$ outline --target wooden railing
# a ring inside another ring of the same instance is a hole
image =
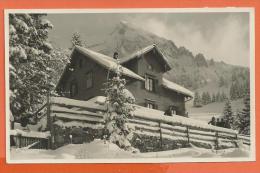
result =
[[[242,140],[244,144],[250,145],[250,137],[239,135],[236,131],[229,129],[213,126],[197,120],[193,120],[189,118],[177,116],[169,117],[163,115],[163,112],[156,110],[151,111],[151,110],[143,107],[137,106],[133,118],[129,119],[128,125],[134,129],[134,133],[140,135],[156,137],[160,139],[160,147],[164,147],[164,138],[173,141],[184,141],[188,143],[201,143],[219,149],[225,147],[237,147],[237,141]],[[50,112],[50,116],[54,120],[53,123],[63,126],[76,126],[100,129],[104,128],[104,123],[103,114],[106,108],[103,104],[93,103],[85,101],[77,101],[65,98],[52,98],[49,106]]]
[[[50,147],[50,136],[48,133],[44,132],[27,132],[20,130],[11,130],[10,135],[10,139],[11,145],[12,145],[17,148],[20,148],[27,147],[30,149],[49,149]]]

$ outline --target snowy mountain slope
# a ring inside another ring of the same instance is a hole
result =
[[[121,58],[129,55],[147,46],[152,44],[156,44],[168,59],[173,68],[172,70],[165,74],[165,77],[169,79],[190,89],[202,91],[207,91],[209,90],[207,86],[210,85],[210,90],[212,93],[220,91],[224,91],[228,94],[231,83],[231,77],[234,71],[241,71],[246,73],[244,74],[248,74],[248,70],[247,68],[230,65],[223,62],[216,62],[209,59],[212,57],[206,57],[202,54],[195,55],[186,48],[184,47],[177,47],[174,42],[174,40],[170,40],[161,37],[157,35],[144,30],[133,24],[123,21],[116,25],[114,29],[104,40],[105,41],[90,48],[98,51],[107,55],[112,56],[116,50]],[[225,85],[219,86],[220,79],[222,78],[226,81]]]

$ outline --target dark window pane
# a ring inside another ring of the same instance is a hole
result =
[[[70,96],[73,97],[77,95],[78,91],[77,84],[76,83],[72,83],[70,87]]]
[[[93,85],[93,74],[94,73],[90,72],[86,74],[86,87],[87,89],[92,87]]]

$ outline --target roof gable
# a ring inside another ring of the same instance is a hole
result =
[[[159,56],[163,61],[166,66],[166,69],[167,71],[171,69],[171,66],[167,59],[155,44],[151,45],[150,45],[138,51],[137,51],[130,55],[123,58],[122,59],[120,62],[122,64],[124,64],[136,58],[142,58],[142,54],[143,55],[149,52],[154,50],[157,51],[160,56]]]

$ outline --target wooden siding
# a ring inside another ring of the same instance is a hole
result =
[[[128,85],[127,86],[126,88],[132,92],[136,99],[136,104],[143,106],[147,105],[146,104],[146,99],[153,100],[154,100],[156,105],[158,109],[163,111],[167,110],[170,105],[173,105],[177,107],[177,114],[180,115],[185,115],[185,103],[184,99],[185,99],[183,95],[173,91],[163,88],[161,84],[162,84],[162,78],[164,71],[164,67],[153,52],[149,52],[149,53],[142,55],[144,57],[130,61],[126,64],[124,66],[130,69],[135,72],[139,75],[143,77],[147,74],[153,76],[155,80],[156,78],[156,83],[155,92],[147,91],[144,86],[144,82],[139,81],[135,81]],[[150,64],[152,67],[152,69],[147,68]]]
[[[73,97],[72,98],[74,99],[83,100],[87,100],[95,96],[101,95],[105,95],[101,88],[104,88],[104,82],[106,82],[107,74],[107,70],[99,65],[97,64],[93,61],[84,57],[85,56],[78,53],[77,53],[73,55],[78,57],[74,58],[73,65],[74,70],[71,73],[68,77],[68,78],[65,83],[64,81],[62,88],[64,89],[65,96],[71,98],[69,93],[71,83],[75,82],[77,84],[78,90],[77,94]],[[86,83],[86,74],[89,72],[93,72],[93,85],[91,88],[87,88]],[[82,65],[81,69],[79,66],[79,62],[82,61]]]

